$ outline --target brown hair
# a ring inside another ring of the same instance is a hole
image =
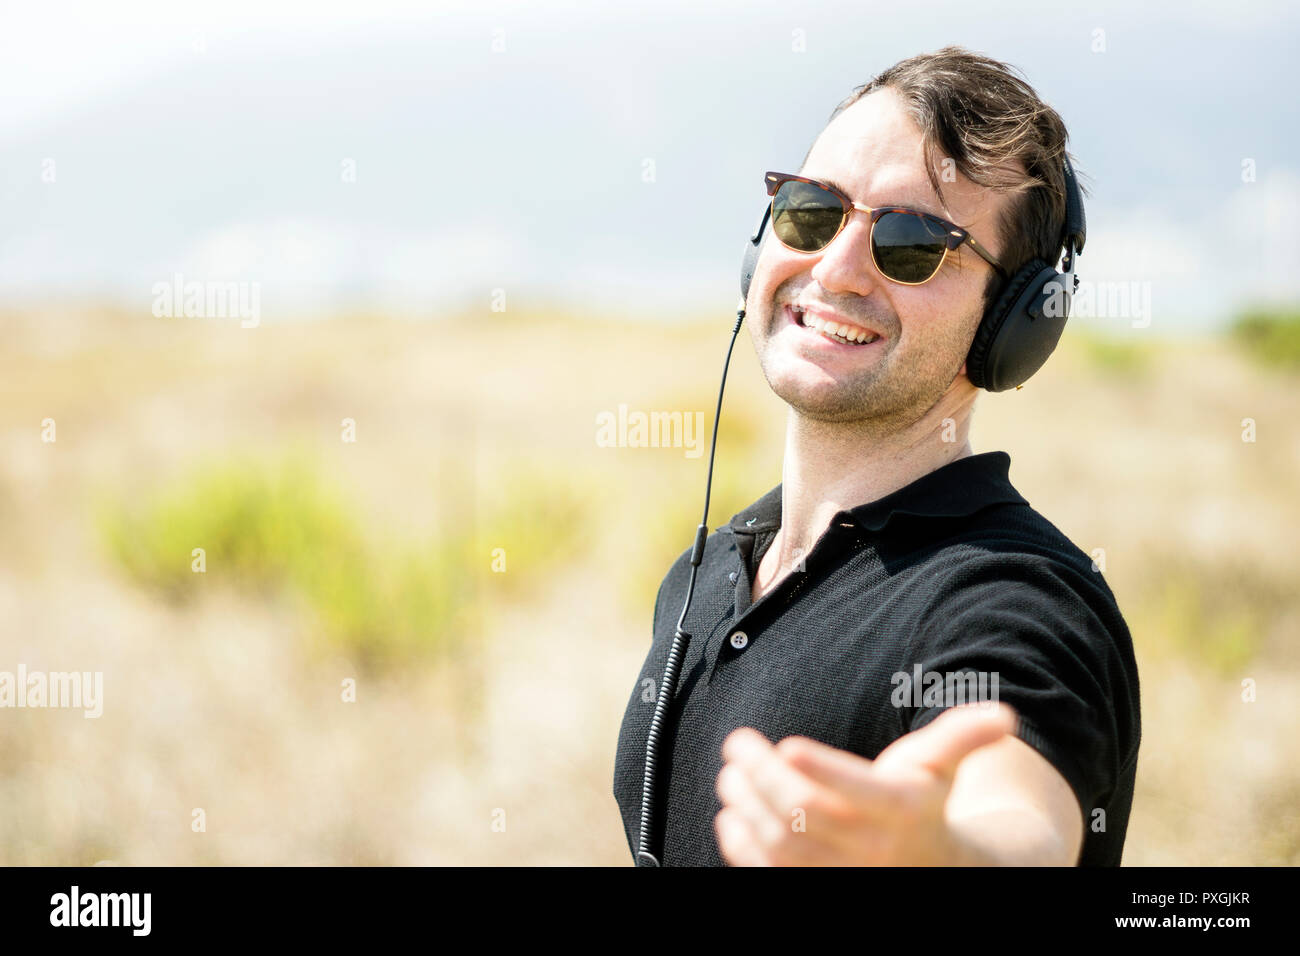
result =
[[[937,170],[936,156],[951,158],[956,168],[973,183],[1014,193],[996,226],[1002,243],[999,259],[1010,274],[1034,258],[1056,265],[1066,217],[1066,197],[1063,164],[1068,133],[1059,114],[1040,99],[1015,67],[956,46],[948,46],[933,53],[917,55],[893,65],[855,90],[836,107],[827,123],[863,96],[886,87],[896,90],[908,104],[910,116],[922,130],[928,176],[942,203],[943,194]],[[994,271],[985,290],[986,305],[1000,289],[1002,278]]]

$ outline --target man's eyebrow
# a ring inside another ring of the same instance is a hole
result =
[[[911,209],[941,218],[947,218],[942,212],[935,212],[928,202],[905,199],[901,201],[891,201],[880,203],[879,208],[892,207],[898,207]],[[825,177],[809,177],[833,187],[852,198],[850,191],[841,184],[833,179]]]

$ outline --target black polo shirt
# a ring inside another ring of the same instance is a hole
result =
[[[872,759],[897,738],[928,723],[954,701],[960,682],[986,674],[986,697],[997,674],[997,698],[1013,706],[1022,717],[1017,735],[1045,757],[1070,784],[1084,812],[1081,865],[1119,865],[1128,822],[1140,734],[1138,678],[1130,634],[1108,586],[1087,556],[1020,496],[1008,481],[1009,455],[999,451],[959,458],[876,501],[839,512],[797,569],[755,603],[750,602],[753,574],[781,524],[780,484],[708,537],[685,630],[692,635],[661,745],[653,851],[664,865],[723,865],[713,827],[721,805],[715,791],[723,739],[737,727],[754,727],[772,741],[799,734]],[[639,838],[645,748],[656,693],[682,607],[689,570],[689,547],[666,574],[656,598],[652,645],[631,694],[619,735],[613,790],[634,857]],[[930,673],[945,679],[946,695]]]

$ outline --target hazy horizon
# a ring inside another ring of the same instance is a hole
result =
[[[153,284],[173,277],[261,283],[266,319],[364,306],[426,316],[506,290],[511,305],[564,300],[612,315],[722,313],[734,304],[740,247],[763,205],[762,171],[797,165],[838,100],[878,70],[908,55],[954,41],[1013,63],[1064,116],[1090,195],[1089,238],[1079,271],[1088,282],[1145,284],[1154,333],[1215,326],[1247,302],[1300,300],[1299,241],[1289,222],[1300,201],[1296,111],[1282,72],[1297,47],[1297,13],[1279,4],[1228,14],[1197,4],[1099,5],[1053,12],[1050,35],[1027,3],[1005,5],[995,14],[962,3],[902,9],[882,22],[853,4],[813,3],[792,14],[767,4],[603,9],[588,4],[462,5],[370,4],[361,14],[342,5],[313,6],[309,30],[299,7],[236,2],[216,14],[142,3],[105,11],[87,3],[13,11],[0,49],[0,172],[6,227],[0,237],[0,299],[21,304],[83,296],[147,310]],[[1134,322],[1097,318],[1108,330],[1125,331]]]

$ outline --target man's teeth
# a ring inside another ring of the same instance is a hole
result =
[[[822,319],[816,315],[795,310],[794,314],[801,323],[806,326],[848,342],[865,344],[874,341],[878,338],[877,334]]]

